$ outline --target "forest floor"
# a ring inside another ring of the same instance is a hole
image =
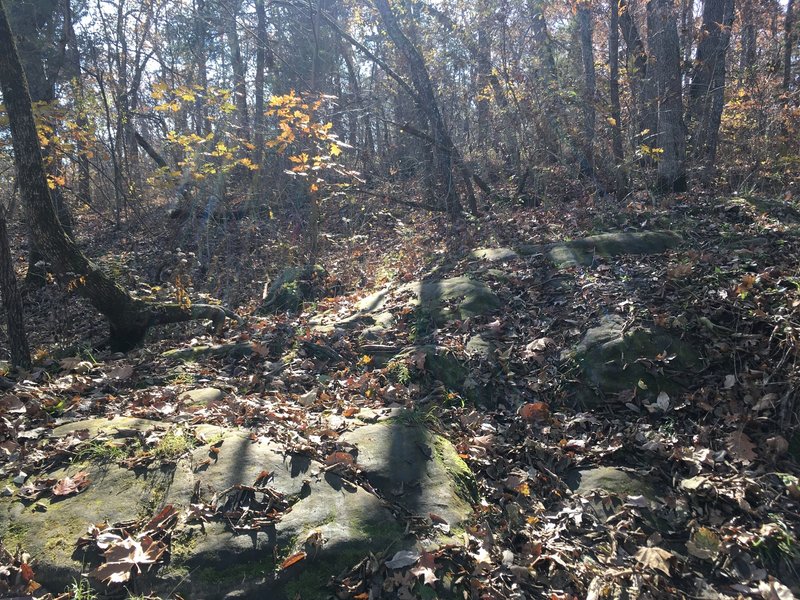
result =
[[[335,439],[353,427],[352,415],[366,409],[378,414],[402,407],[452,443],[475,477],[478,493],[473,515],[447,544],[409,556],[366,554],[330,581],[330,595],[339,598],[743,598],[784,599],[800,595],[799,393],[800,387],[800,210],[789,200],[699,196],[677,198],[666,207],[643,202],[601,207],[590,202],[534,208],[504,208],[455,228],[439,217],[409,215],[395,209],[340,215],[344,224],[331,223],[318,260],[329,274],[300,312],[255,317],[266,268],[273,273],[292,260],[291,243],[238,231],[251,250],[234,249],[216,265],[218,274],[202,283],[188,255],[174,251],[168,276],[155,266],[161,253],[150,236],[124,242],[140,252],[115,255],[113,240],[92,242],[107,267],[143,296],[172,294],[176,277],[194,301],[213,294],[250,318],[216,336],[197,323],[153,332],[144,347],[122,356],[92,349],[105,331],[88,308],[51,286],[28,295],[30,333],[37,366],[23,377],[8,374],[0,438],[5,495],[17,495],[25,479],[13,481],[22,470],[30,477],[79,454],[80,447],[59,448],[49,435],[55,425],[86,418],[120,415],[171,422],[242,427],[283,447],[285,452],[304,452],[323,463],[338,450]],[[501,302],[490,312],[429,324],[405,309],[376,340],[335,325],[358,312],[357,303],[387,285],[397,301],[402,284],[464,276],[482,279]],[[694,368],[682,370],[667,346],[660,355],[634,358],[629,368],[669,378],[678,385],[655,393],[643,378],[612,393],[581,373],[573,354],[588,332],[613,315],[624,324],[621,331],[667,336],[690,346],[700,357]],[[589,264],[553,266],[544,252],[496,254],[491,261],[473,254],[477,248],[521,248],[605,232],[676,231],[681,243],[667,252],[593,257]],[[468,367],[470,387],[443,384],[416,353],[403,368],[380,359],[381,352],[428,346],[446,349]],[[36,562],[6,543],[0,577],[9,596],[35,592]],[[192,409],[176,400],[187,390],[212,387],[226,391],[230,400]],[[164,352],[204,345],[223,349],[180,360]],[[344,466],[353,482],[369,490],[356,462]],[[579,473],[595,475],[595,489],[574,481]],[[478,335],[488,350],[474,354],[467,346]],[[243,355],[226,351],[225,343],[251,349]],[[87,598],[76,586],[60,598]],[[82,483],[69,480],[67,493],[80,492]]]

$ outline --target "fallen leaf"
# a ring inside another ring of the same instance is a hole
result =
[[[740,431],[736,431],[727,436],[726,443],[726,448],[734,460],[737,460],[747,465],[758,457],[754,451],[755,445],[746,434]]]
[[[531,422],[541,422],[546,421],[549,417],[549,413],[550,413],[548,404],[543,402],[534,402],[523,405],[519,410],[519,414],[522,419]]]
[[[352,454],[345,452],[341,451],[337,451],[332,453],[326,457],[325,462],[328,465],[344,465],[351,466],[355,464],[355,460]]]
[[[673,554],[666,550],[656,547],[641,547],[635,556],[637,561],[644,566],[661,572],[668,576],[670,575],[670,566],[669,561],[674,558]]]
[[[91,482],[87,472],[82,471],[77,473],[72,477],[66,477],[58,481],[53,485],[52,490],[53,495],[58,496],[64,496],[79,493],[88,487]]]
[[[136,569],[137,573],[141,572],[143,567],[148,567],[158,562],[165,554],[167,547],[163,542],[154,540],[149,536],[145,536],[140,542],[130,537],[108,548],[104,554],[105,563],[90,572],[90,576],[104,582],[117,583],[123,583],[129,581],[133,570]]]
[[[289,557],[282,562],[280,566],[281,569],[286,569],[298,563],[303,560],[307,557],[307,552],[301,551]]]
[[[397,552],[396,552],[392,559],[385,562],[386,566],[392,569],[399,569],[407,567],[416,563],[420,559],[421,555],[417,552],[409,550],[402,550]]]

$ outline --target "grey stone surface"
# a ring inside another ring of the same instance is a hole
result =
[[[656,396],[659,392],[676,393],[682,389],[682,382],[668,376],[664,367],[681,373],[685,379],[687,373],[698,371],[702,365],[699,353],[689,344],[670,331],[654,327],[636,326],[629,327],[627,322],[619,316],[610,315],[603,318],[598,326],[588,330],[580,343],[572,350],[563,354],[562,359],[574,359],[582,371],[584,384],[600,393],[599,397],[592,394],[592,390],[582,389],[581,399],[585,401],[601,400],[603,395],[636,389],[647,396]]]
[[[154,574],[138,579],[139,591],[160,594],[177,593],[192,599],[292,597],[301,591],[303,599],[326,598],[325,582],[370,552],[380,553],[389,548],[410,548],[417,542],[405,534],[405,523],[396,519],[383,500],[308,457],[288,454],[268,440],[253,441],[249,431],[201,425],[193,429],[199,445],[178,463],[161,465],[156,461],[136,471],[113,464],[77,463],[49,473],[32,476],[59,478],[86,470],[92,482],[82,493],[60,499],[44,498],[32,506],[15,496],[0,499],[0,536],[6,544],[20,544],[38,560],[37,580],[56,593],[96,565],[97,557],[75,551],[75,542],[91,524],[147,518],[171,503],[184,516],[196,493],[203,502],[211,503],[232,486],[253,485],[262,472],[272,473],[268,485],[288,498],[292,506],[275,524],[249,534],[235,534],[225,522],[213,521],[202,524],[182,524],[174,531],[170,561]],[[385,496],[421,514],[437,513],[454,526],[469,517],[476,484],[451,444],[418,424],[410,427],[393,421],[365,426],[342,439],[359,447],[359,463],[372,484]],[[168,430],[171,424],[120,417],[65,424],[53,432],[60,437],[84,430],[94,437],[140,436],[153,429]],[[307,557],[286,570],[278,568],[283,558],[305,550]]]

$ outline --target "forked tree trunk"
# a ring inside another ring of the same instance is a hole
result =
[[[32,240],[52,266],[57,277],[69,290],[73,290],[88,299],[110,322],[112,349],[117,350],[128,350],[142,341],[149,327],[154,325],[209,317],[221,326],[229,312],[216,306],[194,305],[187,309],[179,304],[154,305],[134,298],[86,258],[72,238],[66,234],[56,214],[46,179],[43,161],[24,73],[18,56],[8,20],[4,0],[0,0],[0,85],[8,116],[18,180],[26,216],[31,228]]]
[[[685,191],[687,186],[686,173],[686,130],[683,118],[682,90],[679,43],[676,20],[672,0],[649,0],[647,5],[648,21],[648,35],[652,60],[651,71],[657,94],[657,142],[655,146],[660,149],[656,187],[658,191],[667,193]]]

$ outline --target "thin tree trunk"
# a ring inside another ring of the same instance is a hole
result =
[[[794,22],[795,18],[794,11],[794,0],[788,0],[785,19],[785,34],[784,45],[783,68],[783,90],[789,92],[792,82],[792,56],[796,38],[794,30]]]
[[[616,184],[616,197],[621,200],[628,194],[628,176],[624,164],[625,160],[621,127],[621,114],[619,80],[619,17],[617,0],[611,0],[610,5],[611,14],[609,32],[609,61],[610,75],[609,88],[612,136],[612,149],[613,153]]]
[[[221,326],[229,312],[214,306],[194,305],[187,309],[180,305],[153,305],[134,298],[86,258],[74,241],[65,231],[56,214],[46,179],[45,171],[26,81],[8,21],[4,0],[0,0],[0,85],[9,121],[17,176],[27,220],[30,224],[33,240],[46,258],[51,263],[58,278],[68,288],[87,298],[110,321],[112,349],[127,350],[141,342],[148,328],[153,325],[202,318],[211,318]]]
[[[438,192],[449,213],[455,217],[461,212],[461,205],[457,195],[453,173],[454,164],[458,165],[467,194],[470,210],[474,215],[478,212],[470,175],[445,126],[424,59],[418,50],[400,28],[396,17],[387,0],[374,0],[388,34],[406,61],[409,69],[418,101],[418,107],[427,119],[434,138],[433,150],[436,161],[436,174],[438,181]]]
[[[716,155],[722,111],[724,104],[724,93],[726,70],[726,58],[734,15],[734,0],[705,0],[703,11],[703,20],[689,93],[689,113],[692,123],[692,145],[693,155],[705,166],[706,175],[710,174]]]
[[[685,191],[687,186],[686,175],[686,130],[683,118],[682,89],[679,41],[672,0],[649,0],[647,5],[648,21],[648,37],[653,60],[652,77],[657,88],[658,108],[657,147],[661,151],[658,162],[657,190],[668,193]]]
[[[246,70],[241,51],[237,25],[237,18],[241,4],[240,0],[235,0],[222,8],[225,13],[223,17],[231,58],[231,65],[233,73],[234,91],[234,103],[237,109],[240,130],[239,135],[246,140],[250,140],[250,129],[247,100],[246,79]]]
[[[24,322],[23,305],[16,278],[8,236],[5,211],[1,211],[0,216],[0,290],[6,314],[6,321],[10,347],[11,361],[15,367],[26,369],[31,368],[31,357]]]
[[[583,138],[584,152],[591,173],[594,169],[594,144],[596,121],[595,99],[596,91],[596,78],[594,62],[593,33],[592,15],[590,6],[584,2],[578,6],[577,17],[579,27],[584,78],[583,100],[584,108]]]

